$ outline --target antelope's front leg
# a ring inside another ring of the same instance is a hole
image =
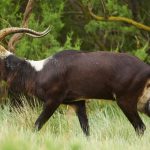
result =
[[[44,105],[43,110],[39,117],[38,118],[35,123],[35,128],[38,130],[40,130],[42,127],[53,114],[57,108],[58,108],[61,103],[61,101],[56,101],[58,100],[49,99],[51,100],[46,101]]]

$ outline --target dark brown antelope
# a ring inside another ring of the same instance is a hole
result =
[[[89,128],[85,104],[86,99],[100,99],[115,100],[138,134],[143,134],[146,128],[138,113],[140,111],[150,116],[150,67],[136,57],[124,53],[102,52],[86,52],[71,50],[65,50],[43,60],[37,61],[23,59],[19,58],[5,49],[4,47],[0,46],[0,74],[1,80],[5,80],[9,86],[9,90],[15,93],[22,93],[35,96],[43,101],[44,103],[43,111],[35,122],[36,129],[40,130],[42,127],[53,114],[60,104],[68,104],[74,107],[84,134],[89,135]],[[2,39],[9,34],[19,32],[24,32],[29,35],[34,34],[35,36],[39,36],[47,34],[49,30],[45,32],[35,34],[28,29],[18,29],[13,28],[9,29],[0,30],[0,39]]]

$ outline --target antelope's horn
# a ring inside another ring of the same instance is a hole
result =
[[[7,28],[0,30],[0,41],[6,37],[7,35],[17,33],[24,33],[30,35],[28,36],[38,37],[42,37],[46,35],[50,32],[50,27],[49,27],[45,30],[42,32],[38,32],[31,29],[25,28],[13,27],[9,27],[11,28]]]
[[[8,51],[1,45],[0,46],[0,58],[4,58],[11,54],[12,54],[12,53]]]

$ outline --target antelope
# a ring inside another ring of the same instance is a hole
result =
[[[125,53],[120,53],[100,51],[94,52],[87,52],[72,50],[66,50],[59,52],[54,55],[39,61],[36,61],[19,58],[7,50],[0,44],[0,79],[5,81],[8,85],[9,90],[15,93],[23,93],[29,95],[33,95],[42,101],[44,104],[43,110],[35,122],[35,128],[39,131],[61,104],[67,104],[73,107],[78,117],[82,129],[85,135],[89,136],[89,126],[85,102],[89,99],[100,100],[98,99],[114,100],[123,112],[134,128],[137,134],[142,135],[146,128],[137,111],[143,112],[150,117],[150,67],[136,57]],[[0,31],[0,38],[1,40],[6,36],[12,33],[24,32],[29,35],[34,35],[34,37],[40,37],[46,35],[49,31],[48,29],[42,33],[32,32],[34,30],[17,28],[7,28]]]

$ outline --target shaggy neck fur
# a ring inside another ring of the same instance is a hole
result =
[[[15,92],[23,91],[21,92],[26,93],[34,93],[34,91],[36,83],[36,79],[37,73],[35,69],[31,66],[32,65],[25,60],[21,59],[20,59],[13,55],[10,55],[4,59],[5,63],[6,75],[6,79],[9,86],[9,89]]]
[[[43,60],[37,61],[22,59],[21,59],[10,53],[10,55],[6,56],[7,57],[0,60],[2,60],[4,65],[3,70],[4,73],[3,78],[8,84],[10,92],[18,93],[22,92],[20,93],[31,95],[35,95],[36,93],[35,88],[37,85],[38,78],[44,69],[45,66],[50,59],[51,61],[51,57]]]

